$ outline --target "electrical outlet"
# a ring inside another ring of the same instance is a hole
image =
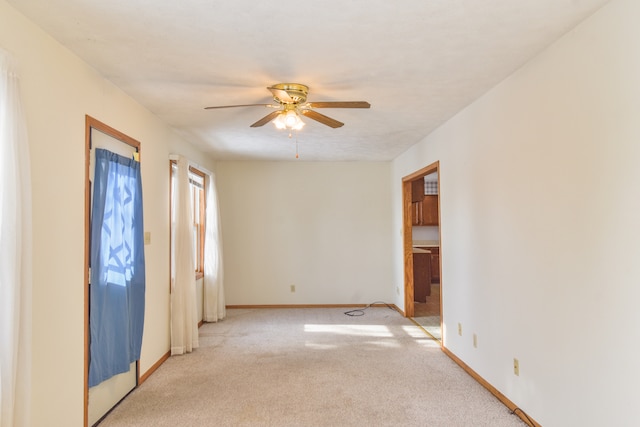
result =
[[[473,347],[476,348],[477,348],[478,345],[477,340],[477,336],[474,332],[473,337]]]
[[[461,337],[462,335],[462,324],[460,323],[458,323],[458,333]]]
[[[517,376],[519,376],[519,360],[516,358],[513,359],[513,364],[514,374]]]
[[[149,245],[151,242],[151,233],[149,232],[144,232],[144,243],[145,245]]]
[[[295,293],[296,292],[296,288],[295,285],[291,285],[290,288],[291,293]]]

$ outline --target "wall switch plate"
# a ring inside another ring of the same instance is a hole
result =
[[[458,335],[462,336],[462,324],[460,323],[458,323]]]
[[[477,335],[475,334],[473,334],[473,347],[476,348],[477,348],[478,345],[477,340]]]
[[[513,364],[514,374],[517,376],[519,376],[519,360],[516,358],[513,359]]]
[[[295,293],[296,289],[295,285],[291,285],[290,287],[290,291],[293,293]]]
[[[145,245],[149,245],[151,242],[151,233],[149,232],[144,232],[144,243]]]

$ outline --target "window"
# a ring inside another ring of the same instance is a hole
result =
[[[194,167],[190,167],[189,174],[191,204],[193,217],[192,221],[193,227],[193,242],[194,264],[194,270],[196,274],[196,278],[201,278],[204,274],[204,248],[205,226],[205,174]],[[171,197],[173,197],[175,185],[175,179],[177,172],[177,165],[173,160],[171,163]],[[174,225],[174,213],[172,209],[171,214],[171,224]],[[170,204],[173,206],[173,199]]]
[[[204,272],[204,254],[205,208],[204,174],[194,169],[189,172],[193,219],[193,235],[195,271],[201,276]]]

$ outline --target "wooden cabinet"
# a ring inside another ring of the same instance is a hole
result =
[[[432,283],[440,283],[440,260],[439,247],[434,247],[430,246],[428,247],[415,247],[418,249],[426,250],[430,251],[430,275]]]
[[[424,179],[419,179],[411,182],[412,198],[411,196],[412,203],[418,202],[422,202],[425,196],[424,185]]]
[[[438,195],[423,195],[423,200],[420,202],[412,202],[412,225],[432,226],[439,224],[438,217]]]
[[[422,205],[422,225],[438,225],[438,195],[425,195]]]
[[[429,250],[414,249],[413,254],[413,268],[414,290],[414,302],[426,302],[426,297],[430,295],[431,287],[431,260]]]
[[[439,247],[434,247],[430,248],[431,253],[431,279],[433,283],[438,283],[440,280],[440,262]]]

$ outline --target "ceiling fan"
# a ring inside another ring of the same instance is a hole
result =
[[[280,83],[266,88],[273,94],[273,98],[277,105],[264,103],[205,107],[205,109],[215,109],[241,107],[261,106],[277,109],[251,125],[251,127],[261,127],[272,120],[278,129],[300,130],[305,123],[300,119],[300,115],[307,117],[333,128],[343,127],[344,123],[317,112],[313,109],[320,108],[370,108],[370,103],[363,101],[321,102],[307,102],[308,86],[297,83]]]

